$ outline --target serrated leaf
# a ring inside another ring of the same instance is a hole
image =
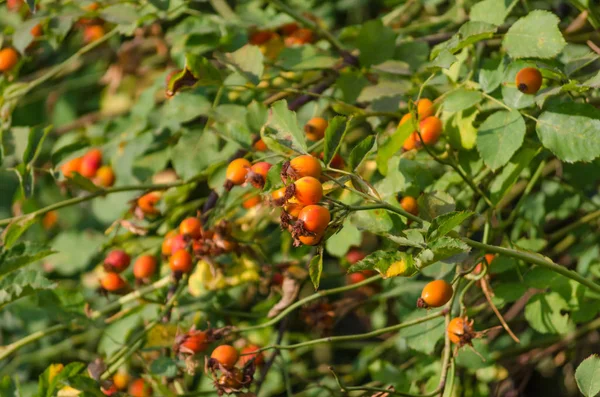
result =
[[[371,65],[378,64],[392,58],[394,54],[396,35],[392,29],[383,25],[381,19],[374,19],[363,24],[358,34],[357,47],[360,51],[359,59],[361,66],[367,67]]]
[[[260,102],[254,100],[247,106],[246,121],[251,131],[251,132],[255,133],[259,132],[267,121],[268,115],[268,110],[266,106]]]
[[[383,251],[379,250],[372,253],[360,261],[351,266],[348,270],[348,273],[352,273],[367,270],[375,270],[381,274],[383,278],[387,278],[399,276],[404,277],[410,277],[417,273],[417,269],[415,266],[412,256],[404,252],[396,251]]]
[[[11,248],[21,235],[27,231],[32,225],[36,223],[37,219],[33,216],[30,216],[15,222],[11,222],[6,228],[2,234],[2,240],[4,244],[5,249]],[[2,263],[0,263],[0,270],[2,267]],[[1,275],[1,269],[0,272]]]
[[[375,142],[375,139],[373,135],[370,135],[365,138],[353,148],[349,156],[348,161],[349,169],[354,170],[358,167],[365,157],[373,147]]]
[[[472,7],[470,13],[470,20],[475,21],[479,21],[493,24],[498,26],[502,25],[512,9],[519,0],[485,0],[479,2]]]
[[[17,272],[13,272],[0,279],[0,308],[22,297],[30,295],[40,290],[51,289],[55,288],[56,285],[50,280],[43,276],[43,275],[40,271],[30,270],[22,270]]]
[[[52,164],[57,165],[59,164],[73,153],[74,153],[88,146],[90,144],[85,140],[77,140],[77,141],[61,147],[52,153],[51,158]]]
[[[279,188],[283,186],[283,183],[280,176],[282,167],[282,163],[278,163],[271,166],[271,167],[267,173],[267,177],[265,179],[265,183],[263,187],[263,191],[270,192]]]
[[[457,255],[470,251],[470,247],[460,240],[446,236],[437,239],[427,244],[427,248],[420,252],[418,256],[415,258],[416,266],[421,270],[437,262],[442,261]]]
[[[203,86],[220,86],[223,82],[223,77],[221,73],[207,58],[190,53],[185,53],[186,65],[186,69],[188,69],[196,80],[196,85]]]
[[[106,396],[100,389],[97,381],[87,376],[81,375],[77,375],[64,380],[63,379],[62,385],[66,385],[85,393],[85,396],[104,397]]]
[[[13,34],[12,39],[13,47],[22,54],[24,54],[26,49],[33,41],[35,37],[31,33],[32,28],[42,21],[38,19],[31,19],[25,21],[20,24]]]
[[[550,293],[537,294],[530,298],[525,308],[524,314],[526,319],[532,328],[543,334],[565,334],[572,328],[572,324],[569,318],[569,315],[564,312],[570,309],[567,303],[557,292],[548,292]]]
[[[448,193],[441,191],[434,191],[429,193],[425,193],[418,198],[419,210],[419,216],[425,220],[430,221],[439,216],[454,211],[456,207],[454,199]]]
[[[278,65],[287,70],[299,70],[297,71],[316,69],[328,69],[333,67],[337,60],[321,49],[319,49],[312,45],[307,44],[302,46],[284,48],[280,53],[277,59]]]
[[[476,21],[468,21],[461,26],[456,34],[446,41],[435,46],[432,50],[430,55],[431,59],[435,59],[440,55],[445,56],[444,51],[453,54],[466,47],[479,41],[491,38],[497,30],[496,26],[484,22]]]
[[[516,151],[521,147],[525,136],[526,130],[525,122],[519,112],[515,110],[507,111],[501,110],[489,116],[481,125],[477,137],[477,148],[483,160],[488,167],[495,170],[507,164]]]
[[[182,179],[189,179],[201,173],[206,172],[217,167],[220,163],[225,164],[227,160],[239,147],[237,144],[231,142],[222,147],[219,144],[219,139],[217,135],[211,132],[191,131],[181,137],[173,149],[171,155],[171,159],[175,170]],[[202,155],[196,156],[189,155],[192,153],[202,153]]]
[[[575,378],[579,389],[585,397],[593,397],[600,393],[600,358],[595,354],[583,360],[577,368],[575,374]]]
[[[75,362],[69,364],[58,370],[57,364],[50,365],[39,378],[38,385],[38,396],[54,397],[56,394],[57,389],[61,388],[64,381],[77,375],[84,371],[86,367],[85,363]]]
[[[470,150],[475,146],[477,134],[477,128],[473,125],[480,112],[476,108],[471,109],[456,113],[446,124],[444,128],[444,132],[453,146],[459,149],[463,149]]]
[[[459,212],[452,212],[441,215],[433,219],[429,228],[427,232],[427,240],[431,242],[444,236],[454,229],[456,227],[462,224],[465,220],[474,215],[474,213],[469,211],[463,211]]]
[[[273,136],[279,144],[281,144],[303,154],[307,154],[307,149],[305,135],[298,123],[295,112],[289,110],[286,100],[281,100],[274,103],[269,110],[269,115],[267,125],[275,130],[276,132]]]
[[[410,121],[399,125],[394,133],[386,138],[379,146],[378,144],[377,157],[376,162],[380,173],[387,176],[388,170],[388,162],[394,155],[400,151],[405,141],[416,128],[414,124]]]
[[[75,171],[69,179],[70,183],[71,183],[86,191],[93,193],[102,190],[102,188],[96,185],[89,179],[84,177],[80,174]]]
[[[509,162],[496,177],[491,184],[489,189],[490,193],[490,198],[493,203],[496,204],[502,199],[509,189],[516,181],[523,169],[528,166],[536,155],[536,150],[529,148],[523,148],[515,154]]]
[[[550,105],[538,118],[536,126],[536,131],[543,145],[555,154],[562,160],[567,162],[590,161],[600,156],[600,121],[600,111],[590,104],[571,102]]]
[[[445,330],[444,318],[441,315],[440,317],[400,330],[399,335],[407,341],[408,346],[412,349],[428,355],[433,353],[436,345],[439,340],[443,338]],[[409,321],[419,319],[425,315],[422,310],[416,310],[407,316],[403,317],[403,321]]]
[[[483,95],[479,91],[469,90],[461,88],[453,91],[447,96],[443,103],[444,110],[450,112],[458,112],[469,108],[476,105],[483,99]]]
[[[539,10],[534,10],[526,16],[519,19],[510,27],[503,40],[503,46],[511,58],[552,58],[561,52],[566,43],[558,27],[559,19],[557,16],[547,11]]]
[[[29,264],[55,253],[56,252],[44,246],[26,242],[22,242],[9,249],[4,249],[0,254],[0,278]]]
[[[318,290],[323,269],[323,260],[322,249],[319,249],[320,252],[312,258],[309,264],[309,274],[310,278],[315,290]]]
[[[326,165],[329,165],[331,161],[334,157],[338,150],[351,122],[351,118],[347,120],[345,117],[340,116],[336,116],[329,121],[325,134],[324,149],[324,161]]]
[[[150,371],[153,375],[158,376],[164,376],[169,378],[173,378],[177,375],[178,369],[177,362],[171,358],[163,356],[158,358],[159,359],[154,360],[150,366]]]
[[[236,51],[231,53],[217,54],[216,58],[227,65],[231,69],[237,72],[246,78],[250,82],[256,85],[259,83],[264,71],[264,56],[258,47],[253,45],[245,45]]]

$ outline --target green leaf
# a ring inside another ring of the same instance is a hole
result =
[[[360,52],[359,59],[361,66],[366,67],[381,63],[393,57],[395,49],[395,45],[396,35],[393,30],[383,25],[381,19],[376,19],[364,23],[359,31],[356,45]]]
[[[470,247],[461,241],[457,239],[446,236],[437,239],[427,244],[428,248],[421,251],[415,259],[416,265],[419,269],[423,269],[428,266],[440,261],[446,260],[460,254],[465,253],[470,251]]]
[[[325,134],[324,149],[324,161],[326,165],[329,165],[339,148],[345,136],[352,119],[345,120],[347,118],[340,116],[336,116],[329,121]]]
[[[254,100],[247,106],[246,121],[252,133],[258,133],[267,121],[268,115],[268,110],[266,106],[260,102]]]
[[[29,130],[27,145],[22,157],[23,163],[27,164],[28,166],[35,161],[41,150],[44,141],[49,132],[51,131],[52,127],[47,127],[43,129],[38,127],[34,127]]]
[[[406,340],[408,347],[416,351],[429,355],[433,353],[439,340],[443,338],[445,331],[445,325],[443,316],[406,328],[400,330],[399,336]],[[407,316],[403,317],[402,321],[409,321],[418,319],[433,313],[426,313],[426,311],[420,310],[415,310]]]
[[[323,254],[322,249],[319,249],[319,253],[312,258],[309,264],[309,274],[310,278],[315,290],[318,290],[323,269]]]
[[[337,61],[336,58],[331,57],[328,53],[315,47],[315,46],[306,44],[304,46],[284,48],[278,56],[277,62],[283,69],[300,71],[304,70],[321,69],[329,69],[333,67]]]
[[[182,92],[170,99],[162,108],[161,126],[168,126],[174,130],[178,130],[182,124],[198,118],[200,116],[207,116],[211,109],[211,104],[204,96],[195,94],[190,92]]]
[[[60,147],[52,153],[51,158],[52,164],[57,165],[67,158],[72,154],[84,148],[88,147],[89,143],[85,140],[77,140],[77,141]]]
[[[557,16],[547,11],[539,10],[534,10],[526,16],[519,19],[510,27],[503,40],[503,45],[509,55],[513,58],[550,58],[554,57],[560,53],[566,44],[566,43],[558,27],[559,19]]]
[[[381,274],[385,278],[400,276],[401,277],[410,277],[417,273],[417,269],[415,266],[412,256],[404,252],[396,251],[384,251],[380,250],[372,253],[360,261],[351,266],[348,270],[348,273],[352,273],[367,270],[375,270]]]
[[[258,47],[253,45],[246,45],[233,53],[217,54],[216,58],[227,65],[231,69],[242,75],[247,80],[255,85],[259,83],[264,71],[264,56]]]
[[[103,7],[100,13],[101,17],[105,20],[117,24],[124,25],[128,25],[133,23],[137,21],[140,15],[140,11],[138,11],[132,4],[128,4],[116,4]]]
[[[562,160],[567,162],[590,161],[596,158],[600,155],[600,120],[600,111],[592,105],[572,102],[552,104],[539,117],[536,126],[536,130],[542,144]]]
[[[435,46],[432,50],[430,55],[431,59],[435,59],[439,56],[448,57],[443,53],[447,52],[453,54],[470,45],[482,40],[492,38],[497,29],[496,26],[483,22],[473,21],[469,21],[462,25],[458,32],[448,40]]]
[[[362,235],[360,231],[347,219],[344,223],[342,228],[338,232],[326,240],[326,249],[329,254],[338,257],[344,256],[352,246],[360,246]]]
[[[150,366],[150,371],[153,375],[158,376],[164,376],[169,378],[173,378],[177,375],[178,369],[177,362],[169,357],[162,356],[153,361]]]
[[[503,168],[499,175],[498,174],[489,187],[491,201],[495,204],[497,204],[512,186],[515,182],[525,167],[529,166],[531,162],[537,153],[536,150],[529,148],[523,148],[513,156],[509,163]]]
[[[264,192],[270,192],[279,188],[283,186],[283,183],[280,176],[282,167],[282,162],[277,164],[273,164],[267,173],[267,175],[263,189]]]
[[[469,108],[476,105],[483,99],[483,95],[478,91],[469,90],[461,88],[451,92],[446,98],[443,103],[444,110],[450,112],[458,112]]]
[[[454,211],[456,207],[455,201],[448,193],[441,191],[434,191],[429,193],[425,193],[418,198],[419,210],[419,216],[427,221],[431,221],[435,218],[441,215]]]
[[[519,0],[485,0],[479,2],[472,7],[470,13],[470,21],[481,21],[499,26],[503,24],[506,18],[510,13],[512,9]]]
[[[13,245],[19,238],[30,227],[38,221],[34,216],[29,216],[25,218],[18,221],[13,222],[8,225],[2,234],[2,240],[6,249],[10,249]],[[0,269],[2,267],[0,263]]]
[[[351,216],[352,223],[360,230],[365,230],[375,234],[386,234],[390,233],[395,234],[395,230],[401,230],[404,225],[399,216],[397,215],[391,214],[387,211],[383,209],[376,209],[374,210],[358,211],[353,213]]]
[[[221,73],[207,58],[190,53],[186,53],[185,57],[186,61],[186,67],[192,74],[196,80],[196,85],[201,86],[220,86],[223,82],[223,77]]]
[[[477,129],[473,125],[480,112],[474,108],[464,111],[455,113],[453,117],[445,124],[444,131],[445,135],[447,135],[450,142],[455,148],[470,150],[475,146],[477,135]]]
[[[600,393],[600,358],[595,354],[583,360],[577,368],[575,374],[575,378],[580,391],[586,397],[593,397]]]
[[[431,242],[437,239],[446,235],[456,227],[462,224],[465,220],[475,214],[469,211],[462,211],[460,212],[452,212],[441,215],[433,219],[429,228],[427,232],[427,240]]]
[[[55,253],[56,252],[43,246],[27,242],[23,242],[16,245],[9,249],[5,248],[0,254],[0,278],[29,264]]]
[[[373,135],[370,135],[365,138],[353,148],[349,156],[348,161],[348,165],[350,170],[355,170],[360,164],[368,153],[370,152],[374,145],[375,139]]]
[[[528,302],[525,308],[524,314],[526,319],[532,328],[543,334],[564,334],[573,328],[569,315],[565,313],[569,308],[567,302],[556,292],[551,292],[547,293],[534,295]]]
[[[10,397],[20,397],[21,395],[18,390],[17,386],[10,376],[6,375],[1,379],[0,380],[0,395]]]
[[[307,153],[307,149],[305,135],[298,123],[295,112],[289,110],[286,100],[281,100],[274,103],[269,110],[269,115],[267,125],[274,129],[276,132],[273,136],[278,143],[290,148],[300,153],[305,154]]]
[[[92,257],[98,253],[101,246],[105,239],[103,234],[89,230],[84,233],[74,230],[63,232],[52,240],[51,247],[58,253],[47,259],[48,264],[52,265],[57,273],[68,276],[74,275],[87,267]],[[72,248],[77,247],[77,249]]]
[[[22,54],[24,54],[27,47],[34,41],[34,37],[31,33],[32,28],[42,21],[39,19],[31,19],[25,21],[21,23],[15,31],[12,36],[12,40],[13,46],[16,50]]]
[[[484,59],[481,67],[479,70],[479,77],[478,81],[481,86],[482,90],[487,93],[491,93],[499,87],[502,82],[504,75],[504,67],[505,69],[504,61],[502,57],[499,57],[491,59],[489,58]]]
[[[69,182],[73,184],[86,191],[93,193],[102,190],[102,188],[96,185],[89,179],[82,176],[78,172],[74,172],[70,178],[69,177]]]
[[[378,146],[376,162],[379,170],[383,175],[388,175],[388,162],[403,146],[404,142],[416,128],[412,120],[412,119],[398,126],[396,131],[389,136]]]
[[[47,368],[39,379],[38,392],[38,396],[52,397],[57,395],[56,390],[62,388],[64,381],[76,376],[85,370],[86,366],[84,363],[78,362],[74,362],[67,365],[57,373],[53,373],[54,377],[50,380],[50,376],[51,366]]]
[[[526,129],[525,122],[519,112],[515,110],[507,111],[502,110],[496,112],[488,117],[479,128],[477,139],[477,148],[484,162],[490,169],[495,170],[507,164],[510,159],[521,146],[525,137]]]
[[[77,375],[64,380],[62,384],[70,386],[79,391],[85,392],[85,396],[104,397],[106,396],[100,389],[97,381],[87,376],[81,375]]]
[[[171,161],[178,175],[183,179],[189,179],[203,173],[207,173],[220,165],[224,165],[229,157],[236,151],[239,146],[234,143],[229,143],[220,148],[218,136],[211,132],[193,131],[183,135],[173,149]],[[195,156],[190,153],[202,153],[202,155]]]
[[[40,271],[30,270],[22,270],[17,272],[13,272],[0,279],[0,308],[18,299],[35,293],[40,290],[51,289],[55,288],[57,286],[53,282],[45,277]]]

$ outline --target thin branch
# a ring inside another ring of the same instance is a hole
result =
[[[373,276],[361,282],[327,290],[323,290],[302,299],[289,306],[278,315],[263,324],[240,328],[236,328],[232,329],[232,333],[236,333],[247,332],[253,330],[265,328],[276,324],[294,310],[307,303],[320,298],[356,289],[374,282],[381,280],[381,276]]]
[[[74,205],[91,200],[95,198],[105,196],[114,193],[142,190],[162,190],[185,185],[196,182],[199,178],[199,177],[186,181],[180,181],[166,184],[131,185],[115,187],[107,189],[102,189],[84,196],[68,199],[48,206],[30,213],[6,219],[0,220],[0,226],[4,226],[14,222],[29,218],[37,217],[43,215],[48,212],[62,208]]]
[[[485,277],[480,280],[481,284],[481,288],[484,295],[490,306],[502,325],[502,326],[511,337],[516,343],[520,343],[519,338],[514,334],[501,314],[493,302],[490,290],[490,287]]]

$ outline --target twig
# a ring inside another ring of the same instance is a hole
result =
[[[373,276],[361,282],[331,289],[319,291],[311,295],[300,300],[289,306],[278,315],[266,322],[262,324],[240,328],[233,328],[231,333],[238,333],[247,332],[253,330],[265,328],[276,324],[293,311],[303,305],[314,300],[327,296],[356,289],[374,282],[381,280],[381,276]]]
[[[268,373],[275,361],[281,350],[276,349],[271,355],[268,361],[266,362],[261,371],[261,378],[256,383],[255,395],[258,395],[262,385],[266,379]],[[287,317],[284,321],[282,321],[279,327],[278,334],[276,341],[276,345],[280,345],[283,339],[289,320]]]
[[[4,226],[16,221],[28,218],[32,218],[43,215],[48,212],[73,205],[88,201],[98,197],[105,196],[109,194],[121,192],[141,190],[162,190],[177,187],[196,182],[200,178],[198,177],[185,181],[180,181],[166,184],[131,185],[115,187],[107,189],[102,189],[84,196],[68,199],[48,206],[30,213],[0,220],[0,226]]]
[[[490,287],[485,277],[480,280],[482,291],[492,309],[502,325],[502,326],[516,343],[520,343],[520,341],[516,335],[512,331],[503,317],[493,302],[491,296]]]

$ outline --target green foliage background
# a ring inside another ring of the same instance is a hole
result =
[[[230,341],[263,345],[274,366],[257,372],[251,391],[263,396],[372,395],[393,386],[398,395],[486,396],[491,395],[596,395],[600,390],[597,334],[600,290],[600,159],[600,10],[594,1],[439,0],[325,1],[211,1],[153,0],[138,2],[107,1],[91,12],[87,1],[36,1],[39,11],[10,12],[0,4],[0,44],[20,52],[19,65],[0,77],[0,229],[0,396],[51,396],[69,384],[87,395],[100,395],[98,382],[87,375],[86,366],[99,358],[110,364],[103,378],[120,368],[153,384],[156,396],[215,394],[211,379],[201,372],[183,376],[184,362],[169,351],[176,332],[191,328],[236,326]],[[226,219],[233,225],[233,236],[253,254],[228,254],[214,258],[224,274],[218,280],[202,260],[172,300],[172,281],[166,261],[144,296],[102,297],[97,292],[100,263],[112,247],[124,248],[133,258],[143,253],[159,254],[164,235],[186,217],[208,209],[208,227]],[[323,164],[332,178],[322,184],[335,217],[321,246],[293,248],[290,234],[279,229],[277,212],[266,202],[248,211],[241,206],[248,193],[266,196],[282,186],[280,166],[290,158],[303,153],[323,153]],[[417,126],[397,123],[422,98],[433,99],[445,129],[439,142],[420,150],[402,151],[402,144]],[[101,188],[81,176],[67,182],[59,166],[97,146],[117,176],[114,188]],[[263,192],[245,185],[224,193],[225,170],[230,159],[241,156],[273,163]],[[247,44],[254,29],[274,30],[294,20],[313,30],[316,42],[290,48],[277,41],[261,46]],[[422,311],[414,306],[426,281],[442,278],[455,283],[455,297],[445,309]],[[473,319],[477,331],[489,330],[474,341],[472,348],[453,349],[445,335],[446,322],[459,315]],[[516,344],[504,330],[489,329],[501,325],[471,271],[487,252],[498,256],[486,269],[493,302],[521,341]],[[294,265],[285,275],[297,289],[294,304],[273,318],[268,312],[282,299],[281,290],[267,285],[280,264]],[[163,190],[159,217],[133,218],[130,203],[145,192]],[[541,70],[545,83],[536,95],[523,95],[514,84],[516,72],[529,65]],[[302,303],[331,302],[336,322],[332,330],[309,326],[303,321],[313,307]],[[350,270],[375,270],[382,275],[358,285],[347,283],[348,251],[357,247],[369,255]],[[323,141],[307,142],[302,126],[315,115],[330,120]],[[82,17],[100,19],[107,34],[92,43],[84,44]],[[397,202],[404,195],[418,198],[419,216],[406,213]],[[59,216],[55,226],[45,230],[41,222],[51,209]],[[176,172],[176,180],[160,181],[156,175],[167,169]],[[48,365],[63,362],[65,369],[52,379]],[[252,144],[260,135],[269,151],[257,153]],[[344,159],[343,170],[331,166],[336,153]],[[44,34],[35,39],[29,31],[40,23]],[[171,305],[176,306],[168,323],[160,321]]]

